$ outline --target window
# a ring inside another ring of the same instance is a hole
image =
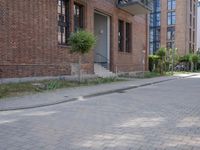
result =
[[[175,10],[176,8],[176,0],[168,0],[168,10]]]
[[[175,47],[175,42],[174,41],[172,42],[168,42],[167,44],[167,48],[170,49],[174,49]]]
[[[70,23],[69,10],[69,0],[58,0],[58,43],[61,44],[65,45],[67,44],[67,40],[70,34],[69,28],[70,24],[69,21]]]
[[[168,49],[172,49],[175,48],[175,27],[174,26],[172,27],[168,27],[167,30],[167,47]]]
[[[195,17],[196,13],[196,6],[194,2],[193,7],[193,14]]]
[[[161,21],[160,17],[160,13],[157,13],[156,16],[156,26],[160,26],[160,19]]]
[[[150,15],[150,26],[154,26],[154,14],[152,12]]]
[[[154,52],[153,46],[154,48],[152,41],[150,44],[150,54],[153,54]]]
[[[150,29],[150,42],[153,42],[154,38],[154,33],[153,29]]]
[[[119,29],[118,34],[118,43],[119,51],[122,52],[131,52],[131,41],[132,29],[131,25],[132,27],[131,23],[125,22],[121,20],[119,20],[118,27],[119,25],[118,29],[119,27],[118,31]]]
[[[161,18],[161,14],[160,10],[161,4],[161,0],[154,0],[152,1],[153,3],[153,12],[151,13],[151,17],[150,32],[150,40],[149,38],[150,44],[150,52],[151,54],[156,52],[160,47],[160,32]]]
[[[131,24],[130,23],[126,23],[126,52],[131,52],[131,31],[132,33],[131,28]]]
[[[168,25],[175,25],[176,21],[176,15],[174,11],[170,12],[168,12]]]
[[[118,28],[118,43],[119,51],[123,52],[124,50],[124,22],[121,20],[119,20],[118,25],[119,23]]]
[[[175,27],[168,27],[167,32],[167,40],[171,41],[175,40]]]
[[[155,31],[155,41],[160,41],[160,28],[156,28]]]
[[[160,0],[157,0],[156,7],[156,11],[160,11]]]
[[[83,20],[83,6],[79,4],[75,3],[74,4],[74,30],[76,31],[80,29],[83,29],[84,25]]]
[[[155,12],[159,12],[161,8],[161,5],[160,0],[155,0],[151,2],[153,3],[152,11]]]

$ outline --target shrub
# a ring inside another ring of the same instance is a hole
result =
[[[165,61],[166,52],[166,48],[160,48],[156,53],[159,57],[160,58],[158,64],[158,68],[161,75],[164,73],[164,68],[166,68],[166,63],[165,65],[166,59]]]
[[[196,54],[191,54],[190,56],[191,70],[192,71],[197,70],[197,66],[199,61],[199,56]]]
[[[179,62],[187,62],[185,63],[189,62],[190,56],[191,55],[183,55],[185,56],[180,56],[179,58]]]
[[[85,31],[78,31],[76,32],[71,34],[70,38],[69,39],[69,44],[70,44],[72,48],[71,47],[71,52],[76,53],[84,54],[89,52],[95,44],[96,43],[96,39],[92,33]]]
[[[152,71],[155,71],[156,67],[157,69],[158,62],[160,58],[159,56],[155,55],[149,55],[149,69],[152,73]]]

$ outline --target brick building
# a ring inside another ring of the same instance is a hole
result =
[[[66,41],[70,34],[80,28],[94,33],[97,37],[97,45],[91,52],[84,57],[82,67],[85,73],[92,74],[94,73],[94,63],[106,64],[110,70],[114,72],[116,70],[125,72],[141,70],[143,65],[141,60],[143,56],[145,59],[145,67],[147,66],[148,32],[148,25],[147,27],[149,8],[148,1],[144,0],[0,0],[0,77],[5,78],[35,76],[50,76],[69,75],[73,74],[74,63],[77,63],[78,56],[70,53],[70,47]],[[146,51],[144,56],[144,50]]]
[[[153,8],[153,12],[151,13],[150,22],[150,53],[154,53],[161,47],[173,48],[177,48],[180,55],[183,55],[189,53],[189,51],[192,51],[196,50],[196,45],[197,23],[197,0],[154,0]]]
[[[200,52],[200,1],[198,1],[198,5],[197,8],[198,6],[197,11],[197,19],[198,17],[197,22],[197,50],[199,50]]]

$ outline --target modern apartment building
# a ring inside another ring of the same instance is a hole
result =
[[[94,72],[94,64],[97,63],[108,67],[108,69],[114,72],[116,71],[125,72],[142,70],[143,65],[142,57],[145,61],[145,66],[147,69],[148,41],[148,14],[150,11],[150,6],[148,0],[0,0],[0,77],[3,78],[35,76],[51,76],[70,75],[74,74],[74,64],[78,62],[78,56],[70,53],[70,45],[68,45],[68,38],[71,32],[75,32],[79,29],[83,29],[91,32],[95,34],[97,38],[97,43],[95,48],[88,54],[84,56],[83,61],[82,69],[84,73],[93,74]]]
[[[155,53],[160,47],[173,48],[177,48],[180,55],[183,55],[195,50],[196,49],[196,45],[197,23],[197,0],[154,0],[153,3],[153,10],[150,16],[150,53]]]
[[[200,1],[198,1],[197,10],[197,50],[200,51]]]

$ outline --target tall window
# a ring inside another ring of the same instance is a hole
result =
[[[75,3],[74,6],[74,30],[76,31],[80,29],[83,29],[84,25],[83,20],[83,6],[79,4]]]
[[[175,10],[176,8],[176,0],[168,0],[168,10]]]
[[[171,41],[175,40],[175,27],[168,27],[167,32],[167,40]]]
[[[122,52],[129,52],[127,53],[131,52],[131,37],[132,33],[131,35],[132,32],[131,23],[125,22],[121,20],[119,20],[119,25],[118,29],[119,27],[118,36],[118,43],[119,51]]]
[[[157,13],[156,16],[156,26],[160,26],[160,21],[161,21],[160,17],[160,13]]]
[[[167,30],[167,48],[175,48],[175,27],[174,26],[172,27],[168,27]]]
[[[123,52],[124,48],[124,22],[121,20],[119,20],[118,25],[119,23],[118,28],[118,43],[119,51]]]
[[[192,40],[192,31],[190,27],[189,32],[189,37],[191,43]]]
[[[154,0],[153,3],[153,10],[150,16],[151,17],[150,20],[150,52],[151,54],[156,52],[160,47],[160,31],[161,15],[160,9],[161,5],[160,6],[161,2],[160,0]]]
[[[174,11],[170,12],[168,12],[168,25],[175,25],[176,21],[176,15]]]
[[[67,40],[69,36],[70,32],[69,28],[70,24],[69,9],[69,0],[58,0],[58,43],[61,44],[65,45],[67,44]]]
[[[167,44],[167,48],[170,49],[174,49],[175,47],[175,42],[173,40],[172,42],[168,42]]]
[[[130,23],[126,23],[126,52],[131,52],[131,31],[132,33],[131,28],[131,24]]]

